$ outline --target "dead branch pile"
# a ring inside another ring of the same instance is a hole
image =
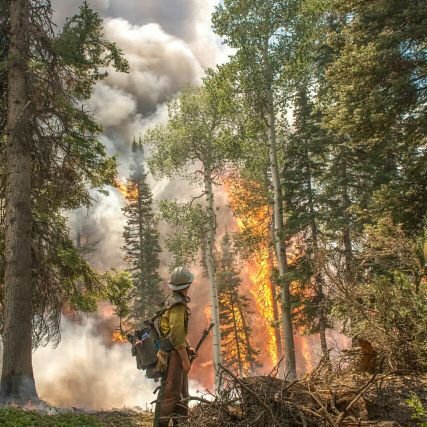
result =
[[[317,426],[347,427],[364,426],[390,427],[395,426],[416,426],[420,420],[414,419],[414,412],[406,402],[415,394],[420,400],[421,404],[427,407],[427,376],[399,376],[395,374],[376,374],[371,375],[356,373],[352,371],[333,373],[330,367],[321,364],[314,372],[299,380],[291,382],[277,378],[277,372],[268,376],[240,378],[226,368],[222,366],[222,390],[210,401],[194,398],[200,402],[190,411],[190,417],[185,425],[210,427],[243,426],[285,426],[289,427],[300,426],[306,427]]]

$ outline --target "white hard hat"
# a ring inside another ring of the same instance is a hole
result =
[[[194,276],[189,270],[184,267],[180,266],[175,268],[172,272],[168,284],[169,288],[173,291],[177,291],[185,289],[189,287],[194,280]]]

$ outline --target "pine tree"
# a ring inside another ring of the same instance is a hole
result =
[[[218,263],[217,273],[218,293],[220,313],[221,329],[221,339],[223,363],[227,366],[233,368],[242,376],[250,374],[255,365],[258,352],[253,347],[251,343],[251,337],[252,331],[248,323],[249,307],[249,299],[245,296],[241,295],[239,289],[241,282],[239,275],[235,265],[235,256],[232,246],[230,235],[226,233],[223,238],[221,244],[221,256]]]
[[[320,211],[319,190],[321,186],[321,178],[324,171],[327,138],[326,133],[320,126],[320,117],[318,113],[314,113],[314,102],[309,98],[307,81],[302,81],[299,85],[294,102],[294,129],[285,150],[285,163],[283,177],[283,184],[286,203],[288,207],[287,230],[290,236],[298,237],[303,243],[303,252],[289,269],[297,285],[300,306],[296,318],[308,333],[319,333],[322,352],[324,356],[328,355],[326,336],[326,329],[327,325],[324,289],[324,280],[321,251],[320,229],[322,216]]]
[[[339,56],[328,69],[328,95],[331,101],[326,104],[325,124],[338,137],[347,139],[354,149],[363,154],[363,167],[370,166],[369,175],[363,184],[372,183],[372,190],[383,195],[380,206],[375,208],[390,213],[397,222],[404,224],[409,233],[422,232],[427,204],[426,189],[427,166],[425,145],[426,123],[426,102],[427,92],[426,77],[427,63],[425,53],[426,40],[425,21],[427,14],[427,6],[421,1],[376,0],[372,2],[335,0],[332,5],[346,17],[346,24],[342,32],[342,48]],[[369,220],[365,215],[364,221]]]
[[[52,12],[49,1],[42,5],[28,0],[1,2],[1,6],[9,6],[2,18],[10,21],[6,28],[8,45],[6,68],[2,67],[1,76],[6,69],[7,81],[7,132],[0,137],[1,174],[0,183],[5,182],[5,197],[6,207],[4,227],[4,250],[0,255],[5,258],[0,263],[5,278],[0,290],[2,332],[4,345],[1,390],[2,397],[9,400],[26,401],[37,398],[32,369],[32,349],[43,343],[60,340],[61,311],[66,303],[77,308],[94,309],[94,296],[101,286],[97,276],[77,253],[69,237],[64,212],[91,203],[89,188],[101,188],[112,181],[115,173],[115,160],[107,157],[103,145],[97,138],[101,128],[80,105],[90,97],[94,83],[106,76],[105,69],[109,64],[122,72],[128,68],[115,44],[104,41],[102,35],[102,19],[84,3],[79,13],[67,21],[62,31],[54,32],[51,20]]]
[[[148,184],[143,162],[144,158],[144,152],[141,141],[132,143],[132,152],[133,162],[131,166],[131,172],[127,186],[127,205],[123,210],[127,223],[123,232],[125,256],[125,260],[128,264],[128,270],[131,274],[133,281],[131,318],[136,322],[141,322],[152,316],[157,310],[163,299],[162,292],[160,288],[160,277],[158,273],[160,248],[159,243],[159,234],[157,230],[157,222],[153,210],[152,194]]]

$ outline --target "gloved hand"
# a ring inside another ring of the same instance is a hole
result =
[[[161,373],[167,372],[166,371],[168,364],[168,353],[164,351],[160,350],[159,350],[157,354],[157,361],[156,370]]]
[[[198,354],[193,347],[191,347],[191,346],[187,348],[188,353],[190,361],[194,360],[198,355]]]

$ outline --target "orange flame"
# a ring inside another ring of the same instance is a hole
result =
[[[122,334],[120,331],[115,331],[114,333],[113,331],[112,338],[113,342],[117,343],[122,344],[127,342],[127,340]]]
[[[128,196],[128,185],[126,180],[121,180],[120,178],[116,178],[114,182],[114,187],[121,193],[124,198],[127,198]]]
[[[249,281],[249,292],[253,296],[256,306],[256,312],[260,314],[264,323],[267,339],[262,341],[266,343],[268,357],[273,367],[279,362],[279,348],[278,337],[280,333],[277,329],[277,303],[270,277],[272,272],[272,266],[270,261],[269,244],[271,213],[265,195],[265,190],[257,183],[234,178],[225,184],[230,200],[230,204],[237,218],[237,224],[240,232],[250,231],[251,235],[258,241],[258,251],[245,268]]]
[[[248,267],[249,275],[252,285],[250,291],[256,302],[258,310],[262,317],[266,322],[268,339],[267,342],[267,350],[270,357],[272,365],[276,365],[278,362],[278,345],[275,327],[276,320],[274,313],[274,304],[276,304],[271,287],[270,276],[270,271],[268,259],[268,248],[263,248],[257,257],[257,259],[251,262]]]
[[[134,182],[124,179],[126,180],[121,180],[117,178],[114,183],[115,188],[117,189],[128,202],[132,200],[136,200],[138,196],[138,184]]]

